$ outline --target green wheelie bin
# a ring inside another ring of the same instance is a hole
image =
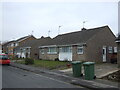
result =
[[[92,80],[96,78],[94,71],[94,66],[95,62],[86,62],[84,63],[83,64],[84,68],[85,80]]]
[[[82,62],[78,61],[74,61],[72,62],[72,66],[73,76],[76,77],[80,77],[84,74],[81,73]]]

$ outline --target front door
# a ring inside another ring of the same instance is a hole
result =
[[[107,60],[106,55],[106,47],[103,47],[103,54],[102,52],[103,56],[103,62],[106,62],[106,58]]]

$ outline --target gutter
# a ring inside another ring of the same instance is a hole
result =
[[[52,47],[57,47],[66,46],[70,46],[77,45],[86,46],[86,43],[75,43],[77,44],[72,44],[60,45],[53,45],[41,46],[37,47],[39,48]]]

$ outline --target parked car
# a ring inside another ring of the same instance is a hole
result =
[[[7,54],[0,54],[0,64],[4,65],[7,64],[5,65],[10,65],[10,59],[9,59]]]

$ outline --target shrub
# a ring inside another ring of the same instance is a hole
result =
[[[66,60],[65,58],[64,62],[68,62],[67,58]]]
[[[27,65],[30,64],[34,64],[34,60],[30,58],[26,58],[25,61],[26,66]]]
[[[57,58],[55,58],[55,61],[59,61],[59,59]]]

